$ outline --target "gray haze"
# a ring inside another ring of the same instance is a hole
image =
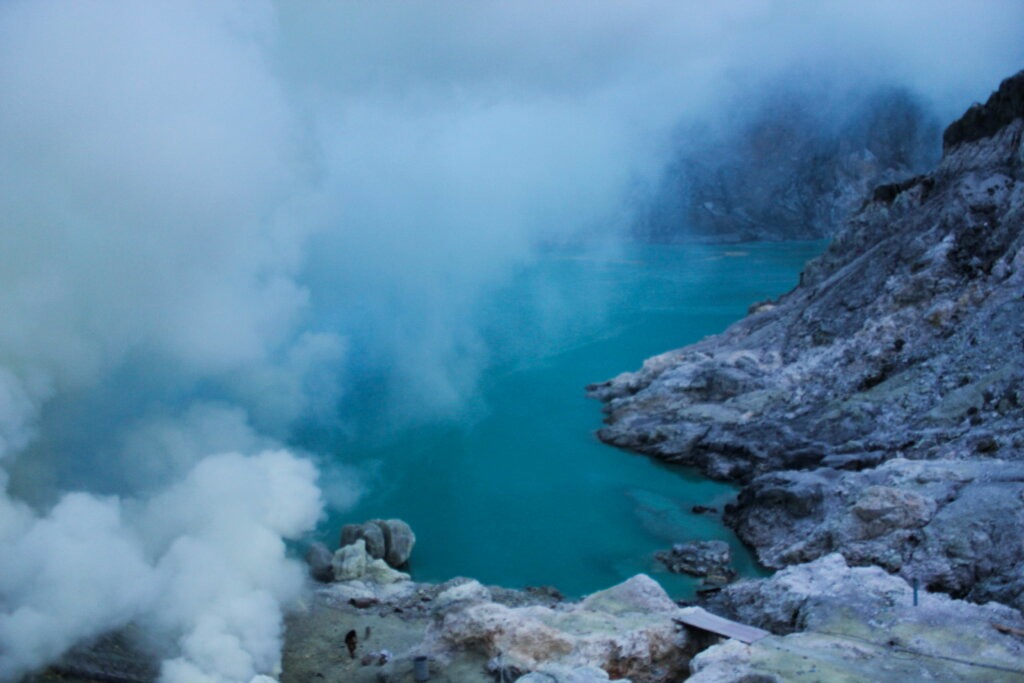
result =
[[[728,122],[725,106],[773,79],[811,77],[862,87],[894,84],[909,88],[945,121],[1024,64],[1024,5],[1014,2],[737,2],[725,4],[665,2],[153,2],[124,4],[11,0],[0,5],[0,613],[0,680],[14,680],[83,639],[132,622],[145,626],[160,644],[165,682],[248,681],[278,667],[282,611],[301,594],[302,570],[286,556],[284,540],[300,538],[314,526],[325,504],[342,507],[359,495],[358,471],[313,466],[327,457],[294,448],[296,428],[340,423],[355,379],[376,373],[406,420],[455,415],[472,401],[477,374],[490,357],[475,320],[488,290],[501,285],[545,245],[587,239],[609,248],[629,223],[634,194],[658,177],[680,125]]]

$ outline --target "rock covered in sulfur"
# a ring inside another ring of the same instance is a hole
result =
[[[339,582],[352,581],[363,581],[380,584],[387,584],[410,580],[409,575],[393,569],[384,561],[373,557],[368,554],[364,539],[359,539],[352,544],[344,546],[335,552],[332,561],[334,580]]]

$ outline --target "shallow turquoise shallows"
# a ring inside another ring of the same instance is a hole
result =
[[[387,475],[375,477],[357,507],[326,521],[321,536],[336,543],[336,531],[343,523],[377,517],[399,517],[409,522],[418,536],[410,570],[417,580],[434,581],[469,575],[485,583],[514,587],[550,585],[573,597],[604,588],[642,571],[653,575],[676,598],[692,597],[697,581],[667,573],[654,561],[653,552],[688,539],[726,539],[733,548],[736,569],[747,577],[761,572],[752,556],[716,516],[692,514],[695,503],[722,508],[735,494],[735,487],[705,479],[696,471],[659,464],[648,458],[602,445],[593,434],[601,425],[601,404],[585,397],[584,386],[639,367],[645,358],[717,333],[744,314],[751,303],[782,294],[796,285],[802,265],[824,248],[822,242],[712,246],[631,246],[606,257],[553,249],[490,299],[478,322],[490,359],[480,379],[477,404],[485,408],[460,421],[409,428],[383,442],[346,444],[344,461],[366,466],[372,463]]]

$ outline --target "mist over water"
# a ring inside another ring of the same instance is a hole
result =
[[[0,5],[0,543],[0,680],[15,680],[84,639],[133,622],[154,635],[165,681],[247,681],[278,666],[282,609],[302,593],[303,570],[286,552],[286,541],[308,537],[321,522],[379,494],[388,463],[349,458],[338,446],[364,439],[382,449],[414,430],[477,424],[502,406],[493,400],[492,373],[573,335],[579,320],[614,320],[615,295],[581,297],[539,281],[512,291],[551,245],[582,244],[581,253],[616,254],[638,198],[659,176],[680,126],[726,118],[719,107],[762,82],[813,76],[844,91],[891,82],[911,89],[946,120],[1024,64],[1024,9],[1018,3],[777,3],[754,0],[713,7],[671,2],[374,3],[161,1],[127,4],[14,0]],[[489,303],[511,291],[533,298],[497,337]]]
[[[483,582],[505,586],[552,585],[572,597],[599,590],[641,572],[653,574],[675,597],[693,599],[697,581],[668,574],[653,560],[653,552],[685,540],[725,539],[733,546],[736,567],[745,577],[759,573],[753,557],[715,517],[692,513],[694,504],[721,506],[736,494],[733,486],[708,480],[693,470],[669,467],[601,444],[592,433],[599,422],[598,403],[584,396],[584,384],[638,366],[644,358],[718,331],[743,314],[750,303],[781,294],[795,286],[801,265],[825,247],[821,241],[719,246],[632,245],[614,256],[590,254],[578,247],[549,249],[484,304],[482,334],[497,358],[481,375],[479,394],[485,406],[472,419],[446,420],[396,431],[390,439],[353,437],[342,450],[350,460],[370,464],[369,493],[347,514],[330,516],[320,535],[326,543],[336,543],[341,523],[375,517],[398,516],[411,523],[419,538],[410,569],[417,579],[442,581],[455,576],[471,576]],[[352,410],[373,412],[370,401]],[[546,311],[543,302],[562,302]]]

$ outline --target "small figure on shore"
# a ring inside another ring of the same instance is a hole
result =
[[[351,658],[355,659],[356,655],[356,651],[358,643],[358,639],[356,631],[354,629],[348,631],[345,637],[345,643]]]

